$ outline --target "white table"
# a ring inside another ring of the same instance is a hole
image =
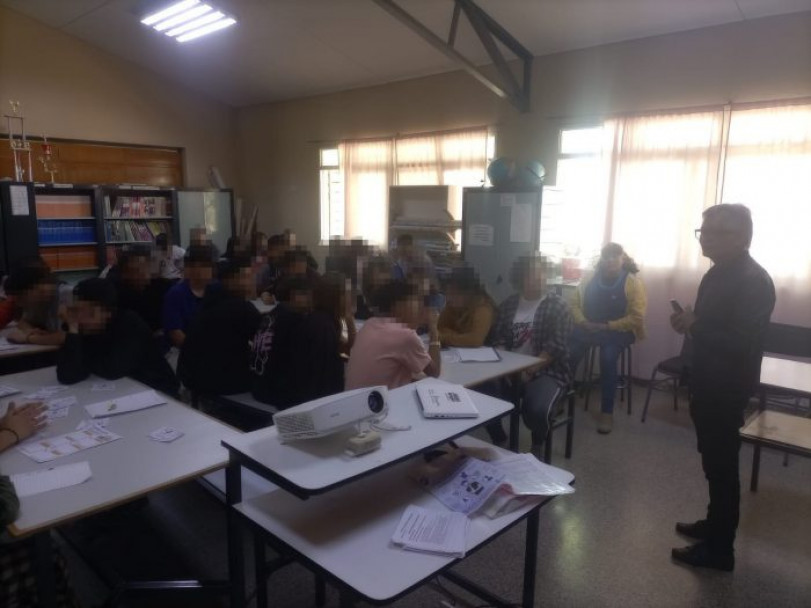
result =
[[[490,380],[518,373],[539,364],[541,360],[536,357],[503,350],[497,350],[500,357],[500,361],[488,362],[442,362],[440,378],[448,382],[468,387],[472,387]]]
[[[386,421],[395,426],[412,426],[408,431],[383,431],[382,445],[379,450],[357,458],[347,456],[342,452],[350,432],[323,438],[282,444],[275,426],[223,441],[223,445],[229,450],[229,464],[226,474],[226,501],[234,507],[242,502],[242,466],[268,479],[295,497],[306,498],[317,495],[331,497],[336,489],[354,486],[358,481],[377,478],[381,472],[431,448],[464,435],[473,429],[499,417],[514,408],[509,402],[470,392],[481,415],[474,419],[450,419],[428,420],[421,415],[415,385],[411,384],[389,392],[389,414]],[[229,569],[232,587],[231,606],[244,606],[244,562],[239,515],[246,513],[233,508],[229,513]],[[534,594],[534,568],[538,521],[536,509],[531,517],[527,534],[528,542],[527,565],[533,576],[525,576],[525,596]]]
[[[406,477],[408,469],[419,462],[419,456],[365,479],[303,502],[279,489],[239,504],[235,508],[258,532],[257,541],[263,544],[267,538],[276,546],[303,556],[319,570],[336,578],[358,595],[373,602],[392,601],[459,562],[458,558],[408,551],[391,545],[390,539],[406,506],[411,504],[434,510],[447,510],[435,497]],[[552,498],[538,497],[518,510],[494,519],[481,515],[472,518],[468,537],[467,554],[471,553]],[[459,445],[489,449],[501,455],[512,454],[470,437],[459,439]],[[549,467],[561,483],[572,483],[574,476],[566,471]],[[265,580],[263,551],[257,553],[257,581]],[[259,590],[257,603],[260,608],[264,605],[264,592]]]
[[[787,453],[811,457],[811,419],[765,410],[765,396],[767,388],[789,391],[798,395],[811,398],[811,362],[790,360],[773,357],[763,357],[760,378],[761,393],[760,398],[760,409],[756,415],[751,418],[740,432],[741,440],[754,445],[750,490],[756,493],[758,486],[761,449],[767,447],[779,449]]]
[[[49,354],[54,355],[59,347],[28,344],[12,344],[7,341],[7,336],[11,329],[9,326],[0,331],[0,345],[3,347],[0,351],[0,375],[12,371],[18,371],[30,369],[33,367],[53,364],[54,359],[51,357],[45,357]],[[44,363],[36,359],[45,359]],[[41,355],[41,357],[34,357],[37,355]]]
[[[167,404],[110,418],[109,430],[123,437],[119,440],[46,463],[39,464],[13,448],[0,455],[0,471],[7,475],[47,468],[51,466],[88,460],[93,477],[83,484],[21,499],[20,517],[8,529],[16,537],[37,535],[43,542],[37,544],[47,547],[48,531],[55,526],[96,513],[224,467],[227,463],[227,452],[221,446],[221,442],[239,436],[240,432],[167,397]],[[77,396],[78,404],[71,406],[69,415],[50,424],[46,429],[49,434],[57,435],[74,430],[79,422],[89,418],[84,405],[147,389],[144,385],[130,379],[114,380],[115,391],[92,391],[93,384],[102,380],[92,378],[72,386],[54,397]],[[2,376],[2,383],[22,390],[24,395],[35,391],[40,387],[58,384],[54,367]],[[159,443],[150,439],[147,434],[163,426],[172,426],[184,432],[184,436],[171,443]],[[2,412],[9,401],[20,401],[20,394],[0,400]]]

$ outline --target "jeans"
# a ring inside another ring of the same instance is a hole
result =
[[[523,390],[522,417],[525,424],[530,430],[532,435],[532,446],[539,446],[543,444],[549,431],[552,408],[558,401],[563,389],[556,381],[549,376],[542,374],[525,383]],[[492,380],[476,386],[474,390],[491,396],[509,401],[513,400],[513,386],[510,380]],[[486,429],[493,443],[502,444],[507,441],[507,435],[502,426],[501,420],[497,420],[486,425]]]
[[[735,397],[727,395],[693,394],[690,405],[690,413],[696,429],[698,450],[701,454],[702,466],[709,489],[709,503],[707,509],[707,542],[711,551],[722,554],[731,554],[739,521],[740,488],[739,469],[739,454],[741,443],[739,431],[744,421],[743,412],[748,401],[747,397]]]
[[[590,332],[580,327],[574,326],[569,342],[571,370],[575,373],[580,362],[589,346],[599,346],[599,354],[601,397],[601,411],[609,414],[613,412],[618,376],[618,362],[621,352],[635,341],[634,333],[627,331],[602,330],[594,332]]]

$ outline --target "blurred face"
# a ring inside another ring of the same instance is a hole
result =
[[[288,265],[287,272],[292,276],[301,276],[306,275],[307,269],[307,264],[306,259],[296,259]]]
[[[305,290],[293,290],[290,295],[290,301],[286,304],[293,310],[300,313],[305,314],[312,310],[312,295],[311,291]]]
[[[98,303],[80,300],[75,303],[77,314],[77,318],[80,331],[85,334],[97,334],[103,332],[112,314],[105,308]]]
[[[455,308],[465,308],[469,303],[471,298],[470,294],[453,286],[449,286],[446,290],[445,294],[446,298],[446,305]]]
[[[276,262],[281,258],[285,250],[285,246],[280,243],[279,244],[275,244],[268,248],[267,256],[269,261]]]
[[[734,218],[724,214],[716,214],[704,218],[699,238],[703,255],[715,262],[723,261],[734,257],[744,252],[747,248],[746,237],[742,228],[736,224]]]
[[[225,288],[233,294],[243,298],[252,298],[256,289],[256,284],[252,268],[241,268],[234,274],[224,280]]]
[[[622,269],[623,259],[623,254],[611,252],[601,256],[600,263],[600,270],[604,277],[618,277]]]
[[[417,296],[413,296],[396,303],[393,308],[393,316],[399,321],[412,329],[416,329],[420,326],[422,318],[422,312],[421,299]]]
[[[197,283],[206,283],[211,281],[213,277],[213,271],[210,265],[206,264],[187,264],[184,269],[184,275],[190,282]]]
[[[145,287],[149,282],[151,278],[151,261],[147,258],[141,257],[137,257],[130,260],[126,267],[122,271],[121,277],[124,282],[131,287],[139,289]]]
[[[414,255],[414,250],[413,243],[405,243],[403,244],[398,244],[397,251],[399,256],[405,259],[412,259]]]
[[[20,293],[17,297],[17,299],[21,307],[38,306],[45,305],[51,302],[56,296],[57,287],[55,283],[45,281],[34,285],[29,289]]]
[[[190,231],[190,240],[191,244],[205,244],[209,241],[208,237],[204,228],[192,228]]]
[[[530,265],[523,286],[523,294],[528,299],[537,298],[542,294],[546,284],[545,269],[542,261],[533,261]]]

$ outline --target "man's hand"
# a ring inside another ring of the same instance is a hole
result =
[[[696,317],[691,307],[687,306],[682,313],[671,313],[670,320],[671,326],[677,333],[682,334],[688,333],[691,327],[696,320]]]
[[[12,401],[9,405],[6,415],[0,419],[0,428],[7,428],[15,432],[21,442],[29,437],[47,424],[47,419],[44,415],[47,409],[42,402],[35,402],[27,403],[19,407]]]

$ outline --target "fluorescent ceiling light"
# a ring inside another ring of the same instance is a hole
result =
[[[179,42],[185,42],[225,28],[235,24],[236,20],[206,3],[202,3],[198,0],[182,0],[144,18],[141,22],[166,35],[175,39]]]
[[[225,28],[235,24],[236,20],[232,18],[227,18],[214,23],[213,23],[177,37],[177,41],[182,43]]]

